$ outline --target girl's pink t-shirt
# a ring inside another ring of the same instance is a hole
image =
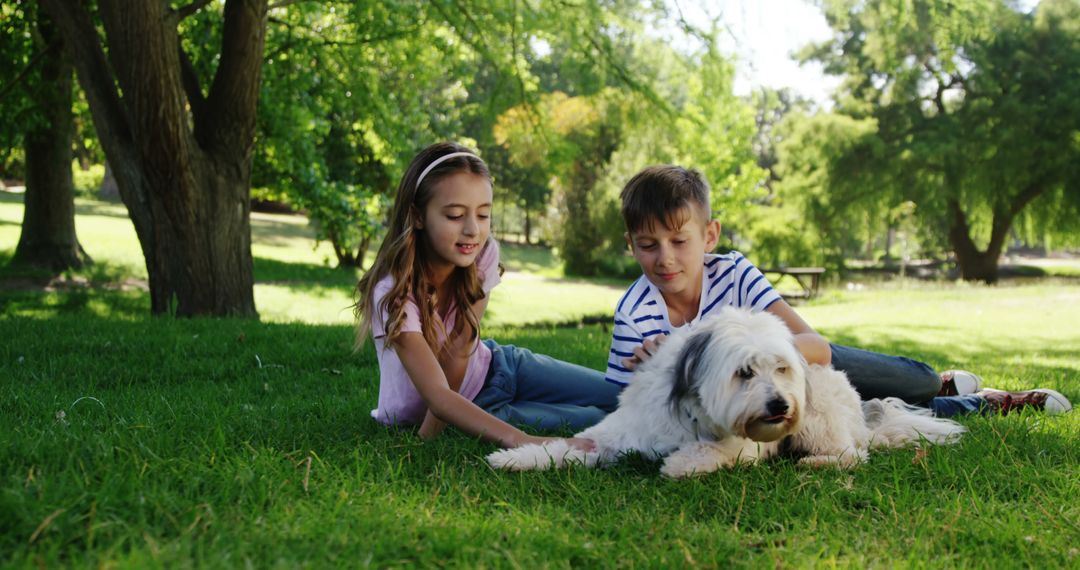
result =
[[[394,349],[384,347],[386,314],[379,310],[372,320],[372,333],[379,363],[380,379],[378,407],[370,412],[373,418],[387,425],[404,425],[417,424],[422,421],[427,408],[412,382]],[[491,360],[490,348],[479,342],[476,349],[470,356],[459,393],[471,401],[482,389]],[[486,295],[501,281],[498,268],[499,248],[494,238],[490,238],[475,263]],[[402,332],[422,332],[417,307],[413,299],[405,302]],[[376,284],[373,296],[374,300],[372,307],[378,307],[382,298],[393,285],[393,278],[387,275]],[[452,311],[448,318],[438,314],[435,318],[444,318],[444,329],[448,331],[454,329],[455,316]],[[440,342],[446,338],[440,333]]]

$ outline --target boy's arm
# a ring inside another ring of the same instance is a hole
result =
[[[623,386],[628,384],[633,374],[634,369],[640,361],[638,351],[642,350],[643,342],[650,342],[642,338],[642,332],[628,315],[616,311],[613,325],[611,348],[609,352],[605,380]]]
[[[828,342],[813,329],[809,324],[804,321],[786,301],[781,298],[770,304],[765,310],[782,319],[794,336],[793,340],[796,347],[802,354],[809,364],[831,365],[831,350]]]

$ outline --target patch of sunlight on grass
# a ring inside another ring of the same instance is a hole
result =
[[[993,287],[958,283],[936,288],[920,287],[845,291],[836,300],[823,301],[795,307],[812,327],[834,342],[881,352],[912,357],[929,363],[940,370],[955,367],[971,369],[982,375],[988,386],[1003,388],[1031,388],[1039,382],[1072,377],[1066,384],[1080,386],[1075,374],[1080,368],[1080,328],[1073,324],[1080,321],[1080,286],[1058,284],[1008,286],[1002,285]]]
[[[76,199],[76,232],[87,253],[97,262],[117,267],[125,273],[136,278],[146,279],[145,261],[133,226],[122,204],[92,200]],[[272,259],[281,263],[300,263],[328,267],[336,266],[336,258],[328,242],[314,242],[314,231],[305,216],[269,214],[255,212],[251,214],[252,244],[253,257]],[[22,195],[0,192],[0,249],[9,248],[13,250],[19,239],[23,213]],[[368,253],[367,264],[371,265],[374,251]]]
[[[22,195],[0,192],[0,248],[14,250],[20,237],[23,214]]]
[[[550,248],[535,246],[500,242],[500,257],[503,265],[507,271],[524,272],[550,278],[561,278],[565,276],[562,263]]]
[[[317,244],[314,239],[316,233],[305,216],[252,212],[251,217],[252,245],[252,256],[270,258],[282,262],[298,262],[308,264],[317,264],[327,267],[334,267],[337,262],[332,246],[327,241],[322,241]],[[374,252],[369,252],[369,264]]]
[[[597,316],[610,317],[619,298],[624,292],[624,288],[574,280],[558,281],[523,273],[507,271],[503,276],[502,283],[494,289],[485,319],[485,324],[495,326],[513,324],[565,322],[578,320],[586,316]]]
[[[623,290],[616,287],[595,284],[584,281],[557,281],[515,272],[506,272],[499,286],[494,289],[484,320],[484,326],[496,326],[572,322],[587,316],[609,317]],[[271,322],[291,322],[298,321],[323,324],[349,324],[353,319],[351,306],[353,301],[351,288],[305,284],[301,285],[257,283],[255,287],[255,300],[262,319]]]
[[[269,322],[303,322],[317,324],[349,324],[353,322],[351,289],[306,284],[302,287],[290,285],[268,284],[256,284],[254,293],[256,305],[262,320]]]

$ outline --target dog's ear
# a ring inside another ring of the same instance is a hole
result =
[[[688,340],[682,348],[676,363],[675,371],[669,401],[673,407],[678,408],[681,402],[696,391],[696,387],[703,358],[708,345],[712,338],[711,331],[706,330],[695,334]]]
[[[796,365],[802,367],[803,375],[804,377],[805,403],[808,408],[820,411],[816,406],[817,402],[813,395],[813,383],[811,380],[811,367],[803,357]]]

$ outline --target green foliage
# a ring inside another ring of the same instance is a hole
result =
[[[557,45],[562,49],[586,48],[580,72],[604,78],[603,67],[619,65],[607,27],[633,22],[631,6],[607,7],[592,1],[570,7],[510,2],[429,3],[418,7],[414,2],[300,3],[271,12],[259,123],[260,133],[253,174],[255,187],[276,187],[296,207],[310,213],[320,239],[330,240],[341,264],[361,259],[366,245],[378,239],[386,197],[415,151],[434,140],[453,139],[476,146],[491,161],[500,197],[523,209],[530,224],[548,200],[550,172],[535,164],[523,165],[500,152],[491,141],[495,117],[508,108],[536,100],[540,74],[545,70],[544,56],[537,53],[538,45]],[[215,34],[211,30],[200,36],[206,41]],[[632,83],[632,74],[620,78]]]
[[[22,137],[24,132],[43,120],[34,104],[38,90],[42,88],[39,69],[35,62],[40,60],[44,46],[36,27],[37,9],[35,3],[5,3],[0,6],[0,73],[4,79],[0,86],[0,100],[3,119],[0,123],[0,176],[22,178]]]
[[[432,138],[426,107],[452,109],[460,96],[453,86],[453,79],[439,74],[440,58],[457,55],[437,34],[407,17],[403,7],[395,4],[340,4],[300,4],[281,11],[270,24],[259,121],[260,137],[253,173],[254,185],[274,186],[296,207],[309,213],[319,238],[330,242],[340,265],[359,265],[369,244],[378,237],[388,193],[416,139]]]
[[[833,270],[840,269],[835,265],[830,265],[825,258],[822,238],[804,216],[804,212],[800,207],[778,203],[769,206],[765,206],[752,210],[751,214],[742,225],[747,228],[747,238],[750,242],[750,248],[745,248],[740,244],[733,245],[753,252],[754,262],[761,267],[770,267],[823,265]]]
[[[85,170],[76,162],[72,164],[73,174],[73,183],[75,195],[79,197],[92,197],[96,196],[104,178],[105,172],[105,168],[104,164],[92,164]]]
[[[0,116],[4,117],[0,124],[0,178],[23,179],[25,157],[22,149],[24,133],[46,125],[40,103],[54,87],[41,78],[42,60],[48,47],[41,35],[38,19],[41,15],[36,2],[9,2],[0,6],[0,75],[5,79],[0,85]],[[87,167],[105,161],[96,139],[96,135],[85,99],[77,89],[78,94],[73,102],[75,130],[74,148],[76,157]],[[76,192],[86,189],[76,186]]]
[[[946,242],[957,256],[965,276],[993,281],[996,274],[996,259],[1015,221],[1023,225],[1020,236],[1041,239],[1052,234],[1073,242],[1078,228],[1075,215],[1065,219],[1060,213],[1077,211],[1080,155],[1074,142],[1080,120],[1080,78],[1072,71],[1080,67],[1080,36],[1070,32],[1080,26],[1080,6],[1071,0],[1044,0],[1032,14],[1021,13],[1006,0],[877,0],[869,2],[825,2],[825,10],[835,38],[806,50],[803,57],[823,61],[828,71],[846,78],[837,97],[836,112],[857,123],[872,121],[873,129],[842,149],[820,137],[810,143],[830,146],[824,156],[812,157],[815,151],[794,150],[789,156],[803,166],[789,165],[788,170],[805,170],[797,186],[816,188],[811,204],[845,204],[877,220],[892,207],[909,200],[917,205],[915,213],[930,248]],[[843,228],[810,212],[823,233],[842,232],[852,243],[863,241],[852,228]],[[831,238],[836,255],[844,252],[840,234]],[[836,215],[842,212],[823,208],[817,211]],[[808,170],[817,168],[824,172],[811,176]]]
[[[554,105],[551,117],[554,129],[563,142],[552,151],[557,158],[557,179],[563,223],[558,243],[560,253],[569,275],[596,275],[600,259],[610,252],[610,243],[618,243],[609,228],[613,227],[611,213],[615,207],[614,201],[598,190],[598,183],[622,137],[620,109],[614,93],[609,92],[603,95],[588,97],[563,98]]]
[[[590,96],[574,96],[557,91],[541,96],[538,104],[518,106],[502,114],[495,126],[495,142],[503,148],[510,164],[520,169],[535,168],[552,174],[550,185],[559,214],[556,237],[568,274],[626,276],[640,274],[632,260],[627,257],[618,197],[624,183],[645,165],[661,163],[678,164],[701,170],[713,187],[713,214],[739,230],[747,229],[745,222],[755,202],[763,198],[766,172],[758,166],[750,142],[755,130],[753,109],[732,94],[733,64],[716,49],[714,36],[706,36],[704,50],[686,55],[655,39],[640,35],[623,56],[653,83],[654,90],[644,92],[611,86]]]
[[[712,186],[713,215],[733,229],[738,230],[742,227],[741,221],[764,195],[765,171],[759,167],[750,142],[756,131],[754,112],[750,106],[733,96],[734,64],[730,59],[721,54],[713,36],[698,60],[687,66],[685,79],[688,85],[686,103],[679,108],[674,124],[677,147],[676,163],[700,169]]]
[[[801,231],[808,231],[816,236],[821,253],[812,257],[836,269],[843,267],[844,258],[859,253],[863,243],[862,237],[885,229],[885,217],[876,215],[888,208],[890,196],[876,187],[867,187],[865,180],[854,176],[852,171],[872,161],[881,150],[875,121],[871,119],[857,119],[840,114],[822,113],[812,115],[796,112],[788,115],[777,128],[782,141],[777,148],[779,163],[775,170],[781,179],[776,185],[777,196],[782,205],[800,210],[806,221],[795,225]],[[801,264],[796,258],[784,260],[791,264]],[[803,252],[789,252],[797,256]]]

